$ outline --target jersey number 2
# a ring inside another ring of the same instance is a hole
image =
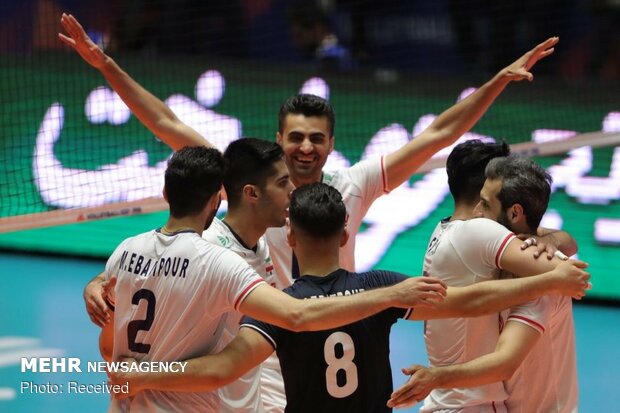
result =
[[[142,299],[147,300],[146,319],[142,320],[134,320],[128,323],[127,332],[128,346],[131,351],[141,353],[149,353],[151,345],[149,344],[139,343],[135,341],[139,330],[148,331],[151,327],[154,320],[156,300],[154,293],[147,289],[140,289],[132,296],[132,305],[138,305]]]
[[[352,338],[349,334],[342,332],[333,332],[326,340],[324,346],[324,354],[327,365],[326,374],[325,372],[327,392],[333,397],[338,398],[344,398],[352,394],[358,388],[358,375],[357,368],[353,361],[355,354],[355,347]],[[345,379],[343,386],[338,385],[338,371],[344,371]],[[342,357],[336,357],[336,346],[340,345],[342,349]]]

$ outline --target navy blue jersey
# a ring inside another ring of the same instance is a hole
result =
[[[257,330],[275,349],[279,358],[284,380],[287,401],[286,412],[391,412],[386,403],[392,391],[392,376],[389,358],[389,335],[391,327],[399,318],[407,318],[411,310],[390,308],[373,316],[339,328],[324,331],[296,333],[247,317],[242,320],[242,325]],[[393,285],[409,277],[397,273],[385,271],[372,271],[359,274],[340,269],[324,277],[308,276],[299,277],[292,286],[283,291],[296,298],[317,298],[355,294],[365,290]]]

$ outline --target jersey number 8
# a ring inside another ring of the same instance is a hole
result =
[[[358,375],[357,368],[353,361],[355,354],[355,347],[352,338],[349,334],[342,332],[333,332],[326,340],[324,346],[324,354],[327,367],[325,375],[327,391],[332,397],[339,398],[344,398],[354,393],[358,386]],[[339,371],[344,371],[345,377],[345,383],[341,386],[339,385],[337,376]],[[336,346],[342,346],[342,357],[336,357]]]

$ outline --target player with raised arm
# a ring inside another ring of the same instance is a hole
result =
[[[105,360],[119,360],[120,356],[128,354],[142,361],[172,361],[213,352],[221,337],[224,320],[222,316],[233,309],[294,331],[325,329],[347,324],[394,306],[404,308],[433,305],[444,298],[445,288],[439,280],[420,277],[408,279],[397,286],[374,290],[347,297],[337,297],[326,300],[296,300],[269,285],[237,254],[207,242],[199,235],[214,217],[220,198],[219,193],[224,173],[224,159],[216,149],[201,147],[183,148],[171,157],[165,175],[164,195],[170,206],[170,217],[163,227],[124,240],[115,250],[106,264],[105,280],[116,280],[108,300],[114,311],[114,319],[101,330],[100,347]],[[153,391],[122,402],[113,402],[109,411],[125,411],[130,409],[154,411],[219,412],[219,399],[214,392],[180,394]]]
[[[574,330],[571,300],[553,296],[545,296],[502,313],[501,323],[504,327],[493,351],[472,360],[452,365],[436,365],[427,369],[418,365],[403,371],[412,375],[411,380],[394,394],[391,403],[403,406],[422,398],[433,389],[480,386],[503,381],[508,395],[502,406],[510,412],[537,413],[563,413],[576,412],[578,407],[578,390]],[[475,209],[475,213],[492,219],[516,231],[533,232],[547,205],[545,194],[549,192],[550,176],[539,166],[530,160],[518,158],[499,158],[491,161],[486,168],[486,181],[480,193],[480,201]]]
[[[562,261],[557,258],[538,260],[525,260],[518,254],[521,250],[521,241],[516,240],[511,230],[521,233],[537,231],[538,225],[546,209],[550,193],[549,175],[533,162],[523,159],[514,161],[510,158],[495,158],[508,153],[503,145],[491,145],[473,141],[456,146],[448,159],[447,168],[450,189],[455,201],[455,207],[453,215],[439,223],[432,236],[425,257],[424,270],[443,279],[449,286],[463,286],[490,279],[499,278],[501,269],[523,277],[553,268]],[[425,337],[430,365],[442,366],[465,362],[493,351],[499,337],[501,321],[496,313],[485,317],[428,321],[425,327]],[[504,401],[508,396],[502,383],[491,383],[481,386],[433,390],[426,399],[422,411],[475,412],[496,412],[505,410]],[[490,162],[499,162],[502,159],[524,163],[518,170],[523,179],[517,182],[510,209],[495,222],[488,219],[470,219],[474,216],[474,208],[478,208],[486,202],[480,196],[480,189],[485,181],[484,170]],[[576,251],[574,240],[567,233],[547,231],[568,256]],[[398,391],[390,404],[401,407],[403,398]],[[528,225],[514,225],[513,222],[527,221]],[[509,229],[500,224],[508,225]]]
[[[570,263],[566,263],[563,267],[541,276],[526,279],[494,281],[464,288],[451,288],[445,300],[433,309],[388,309],[376,315],[342,327],[309,333],[296,333],[250,318],[244,319],[238,336],[220,354],[189,360],[185,372],[180,374],[111,374],[112,383],[129,382],[130,394],[149,388],[173,391],[194,391],[211,390],[231,381],[259,363],[275,349],[278,353],[284,375],[287,400],[286,411],[297,412],[331,411],[346,412],[380,412],[392,410],[385,406],[392,388],[389,360],[389,330],[398,318],[421,319],[462,315],[477,316],[548,292],[582,296],[589,275]],[[322,301],[332,296],[355,296],[362,291],[396,284],[408,278],[404,275],[387,271],[374,271],[358,274],[339,268],[339,246],[347,241],[347,234],[345,230],[346,210],[339,192],[326,184],[316,183],[297,188],[293,193],[290,208],[290,223],[288,239],[299,260],[300,269],[304,275],[285,291],[295,298],[310,298],[305,301]],[[523,256],[531,258],[528,253],[520,252]]]

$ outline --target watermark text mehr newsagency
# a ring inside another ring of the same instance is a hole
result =
[[[83,371],[100,373],[113,372],[139,372],[143,373],[156,372],[184,372],[187,362],[177,361],[164,362],[148,361],[136,362],[132,363],[125,361],[112,362],[100,361],[88,361],[84,363],[78,358],[74,357],[33,357],[31,358],[21,358],[21,372],[62,373],[66,373],[75,372],[82,373]]]

